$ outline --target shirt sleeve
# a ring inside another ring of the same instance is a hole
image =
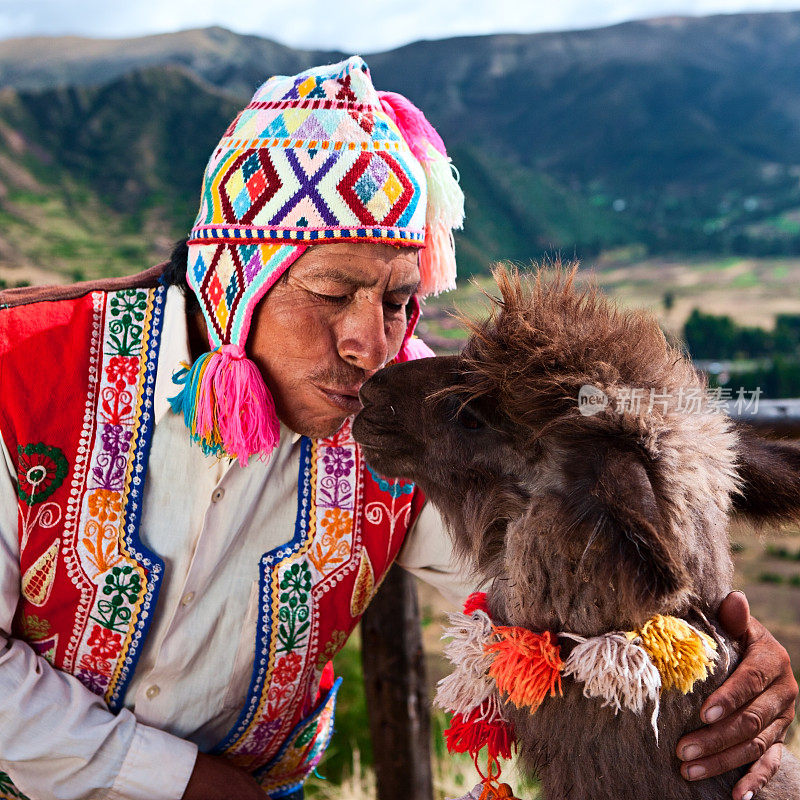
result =
[[[407,535],[397,560],[397,563],[420,579],[436,588],[448,602],[460,608],[469,594],[479,589],[479,580],[473,573],[471,565],[456,557],[452,544],[443,519],[431,503],[427,502]]]
[[[0,769],[9,775],[19,790],[37,800],[77,800],[81,798],[110,798],[114,800],[180,800],[191,775],[197,755],[197,746],[177,737],[137,722],[133,713],[126,709],[112,715],[102,700],[72,676],[55,669],[26,644],[11,637],[11,624],[18,603],[20,583],[15,469],[1,436],[2,456],[0,460]]]

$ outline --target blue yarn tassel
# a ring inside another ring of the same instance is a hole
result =
[[[173,382],[182,387],[177,395],[168,399],[173,412],[183,415],[184,421],[190,433],[191,439],[200,445],[204,454],[223,458],[226,454],[222,441],[216,438],[201,437],[196,427],[197,405],[200,392],[200,386],[204,369],[214,353],[209,352],[200,356],[190,368],[184,367],[174,373],[172,377]]]

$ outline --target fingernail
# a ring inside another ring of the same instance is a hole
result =
[[[708,709],[704,715],[705,721],[709,723],[713,723],[721,717],[723,713],[723,708],[719,706],[713,706]]]
[[[698,745],[694,744],[685,747],[682,751],[681,756],[682,760],[687,761],[693,760],[701,755],[703,749]]]
[[[752,800],[754,793],[753,791],[747,791],[743,796],[742,800]]]
[[[699,779],[705,776],[707,771],[705,767],[698,765],[694,765],[687,770],[687,775],[690,780],[694,780]]]

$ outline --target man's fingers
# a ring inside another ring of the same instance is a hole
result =
[[[717,614],[718,621],[728,635],[735,639],[741,639],[746,635],[750,616],[749,604],[744,593],[740,591],[734,591],[729,593],[720,605]]]
[[[677,749],[678,756],[685,762],[681,767],[682,776],[690,780],[702,780],[751,763],[749,770],[739,781],[733,791],[733,800],[751,800],[776,772],[780,763],[781,743],[793,718],[797,686],[786,651],[758,621],[749,616],[749,607],[743,594],[735,592],[728,595],[719,607],[718,617],[727,634],[739,641],[743,648],[742,661],[720,687],[707,698],[701,709],[700,717],[707,725],[680,739]]]
[[[788,654],[766,630],[751,618],[748,648],[742,661],[723,684],[707,698],[701,709],[701,719],[707,723],[715,722],[730,715],[736,710],[750,703],[769,688],[767,701],[773,705],[775,711],[765,713],[767,721],[774,719],[786,708],[792,706],[797,693],[797,686],[792,673]]]
[[[694,762],[702,758],[709,758],[715,753],[719,754],[741,745],[750,745],[753,753],[751,760],[755,760],[776,741],[782,741],[793,717],[791,711],[782,703],[773,703],[768,695],[762,695],[753,701],[729,716],[712,725],[701,728],[682,738],[678,744],[677,753],[681,760]],[[746,762],[741,760],[736,766]]]
[[[783,719],[776,721],[770,725],[756,737],[709,756],[684,763],[681,767],[682,775],[689,780],[700,780],[718,775],[747,763],[758,761],[771,750],[774,744],[781,742],[787,726]],[[769,761],[760,769],[765,770],[773,762]],[[769,777],[774,773],[770,772]]]
[[[732,794],[733,800],[750,800],[764,787],[777,771],[780,765],[782,752],[782,746],[779,742],[769,747],[760,759],[753,764],[747,774],[734,785]]]

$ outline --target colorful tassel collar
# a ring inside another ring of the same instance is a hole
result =
[[[705,680],[714,670],[717,657],[717,642],[684,620],[670,616],[655,615],[636,631],[610,633],[588,638],[569,633],[535,632],[523,628],[494,625],[489,616],[485,593],[475,593],[465,602],[464,613],[449,614],[451,624],[442,637],[450,639],[444,650],[454,667],[453,672],[439,682],[435,704],[453,715],[450,726],[444,733],[450,752],[470,752],[483,779],[483,790],[472,800],[489,800],[505,795],[505,785],[496,783],[500,773],[498,758],[509,759],[516,744],[513,728],[503,715],[501,700],[535,713],[547,696],[562,695],[562,678],[570,678],[583,684],[583,696],[600,699],[617,714],[623,708],[641,715],[652,702],[651,724],[658,743],[657,723],[661,692],[675,689],[688,695],[696,682]],[[577,642],[565,660],[561,655],[559,637]],[[486,747],[489,765],[485,776],[478,763],[478,753]]]

